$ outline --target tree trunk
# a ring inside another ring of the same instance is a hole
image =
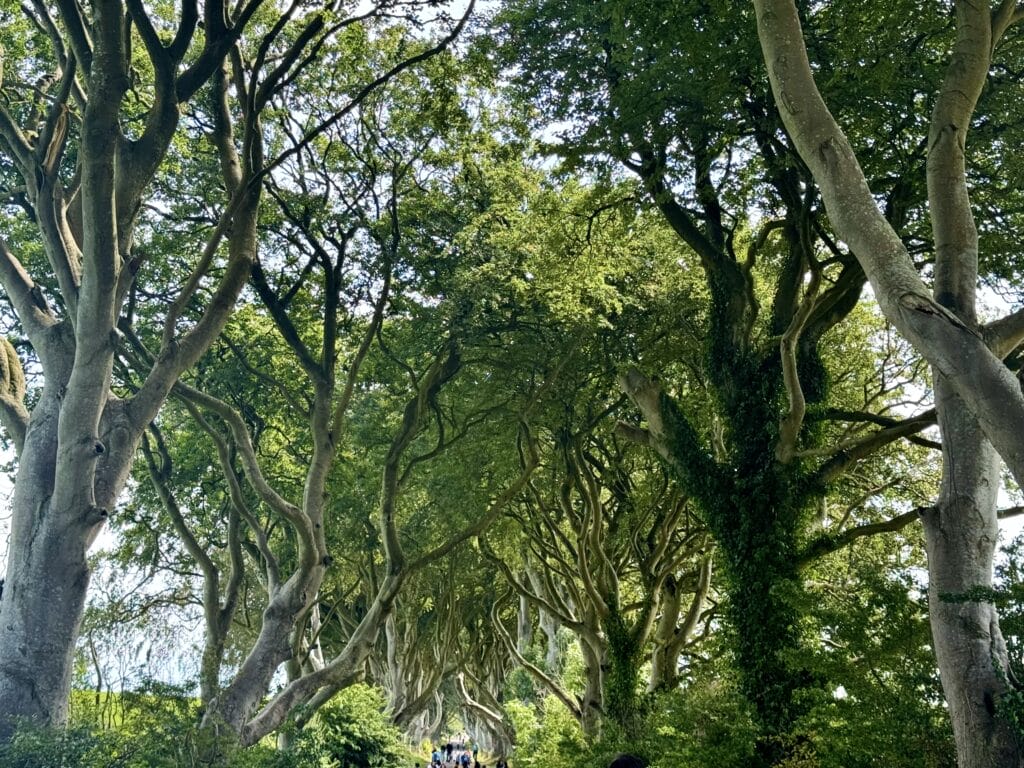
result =
[[[182,372],[195,363],[222,329],[245,282],[254,250],[257,191],[246,191],[229,236],[229,258],[209,302],[190,330],[164,339],[139,389],[126,401],[111,392],[113,360],[122,338],[117,322],[142,257],[130,260],[134,226],[142,198],[177,128],[181,95],[188,99],[209,77],[228,49],[211,38],[190,70],[196,88],[176,88],[175,74],[188,45],[175,51],[142,34],[155,73],[154,100],[141,135],[130,141],[120,132],[121,102],[129,86],[125,7],[118,0],[93,0],[84,19],[82,8],[60,5],[53,29],[70,29],[68,57],[82,70],[61,64],[88,96],[77,132],[53,130],[46,163],[7,119],[0,128],[4,145],[22,178],[51,271],[45,282],[61,299],[52,309],[30,274],[38,265],[22,263],[0,238],[0,285],[36,355],[46,385],[30,416],[24,402],[24,381],[11,380],[9,368],[18,359],[4,349],[8,371],[0,395],[4,423],[18,451],[6,587],[0,600],[0,742],[9,739],[17,716],[53,726],[66,721],[74,653],[89,580],[86,553],[126,483],[138,442]],[[59,162],[66,149],[76,156],[77,191],[63,188]],[[49,107],[66,119],[70,88]],[[34,135],[43,135],[38,124],[23,127]],[[181,22],[188,40],[194,20]],[[250,228],[240,217],[252,212]]]
[[[580,720],[583,733],[588,737],[597,737],[600,733],[601,719],[603,715],[603,682],[605,661],[603,649],[599,650],[587,639],[580,637],[579,642],[584,662],[585,672],[585,684],[584,691],[580,705]]]
[[[746,540],[740,535],[722,549],[728,562],[726,567],[729,599],[729,615],[736,632],[736,657],[741,689],[753,708],[759,731],[756,749],[761,766],[783,765],[797,745],[792,734],[794,724],[808,705],[799,703],[801,690],[810,687],[814,682],[806,672],[793,666],[792,655],[801,648],[797,631],[798,615],[794,605],[803,587],[792,558],[785,555],[794,548],[778,545],[787,535],[748,523]],[[743,516],[749,521],[762,521],[775,515],[780,511],[746,509]]]
[[[545,670],[552,674],[559,672],[561,665],[561,655],[557,633],[560,625],[557,617],[541,608],[539,612],[539,624],[546,637]]]
[[[936,374],[936,395],[943,438],[944,466],[941,494],[936,508],[923,515],[929,562],[929,610],[935,651],[955,736],[959,768],[1015,767],[1023,765],[1022,754],[1009,722],[997,714],[998,701],[1008,688],[1008,659],[994,604],[985,600],[962,597],[973,588],[991,588],[993,560],[998,531],[996,509],[999,484],[999,458],[982,433],[979,425],[942,376]]]
[[[30,426],[14,492],[14,514],[5,587],[0,602],[0,739],[7,742],[14,728],[13,718],[28,718],[36,722],[63,723],[66,719],[74,653],[90,575],[84,554],[95,523],[89,524],[90,508],[56,508],[47,489],[52,490],[55,461],[57,403],[51,395],[38,405]]]
[[[226,723],[235,734],[240,733],[250,717],[264,699],[277,668],[292,657],[291,639],[298,614],[305,608],[303,596],[316,593],[323,570],[318,568],[311,574],[297,574],[273,596],[263,614],[260,632],[256,641],[234,678],[209,705],[203,719],[203,725],[215,727]],[[297,668],[297,680],[301,675],[301,668]]]
[[[530,614],[530,606],[526,597],[520,594],[519,601],[519,608],[517,626],[517,647],[520,653],[525,655],[532,642],[532,622]]]
[[[758,730],[757,765],[782,765],[798,746],[792,728],[807,707],[808,697],[799,695],[800,690],[817,685],[807,671],[793,666],[800,644],[797,607],[803,586],[797,562],[799,529],[807,507],[813,501],[802,486],[799,468],[776,461],[774,438],[764,427],[773,417],[772,405],[755,398],[737,398],[729,419],[733,431],[746,436],[733,447],[732,466],[723,474],[696,442],[693,430],[672,400],[659,388],[634,370],[620,379],[621,386],[646,417],[650,443],[672,468],[685,489],[696,488],[722,563],[723,585],[729,596],[728,617],[735,630],[736,664],[742,693],[752,706]],[[739,377],[731,384],[736,392],[745,391],[752,382]],[[710,579],[710,560],[707,564],[701,580]]]
[[[693,635],[702,617],[703,607],[710,588],[713,557],[707,554],[701,564],[694,594],[683,621],[679,625],[679,617],[682,606],[679,586],[673,578],[668,579],[663,587],[662,612],[655,634],[651,656],[651,666],[648,684],[648,693],[661,689],[669,689],[678,684],[678,661],[682,651]]]
[[[558,617],[541,607],[538,612],[538,623],[546,638],[545,671],[550,674],[556,673],[560,667],[560,652],[557,635],[560,624]],[[537,572],[532,568],[527,568],[526,573],[535,593],[543,595],[544,589],[542,580]]]
[[[387,687],[389,695],[389,707],[394,716],[404,712],[407,701],[407,694],[404,675],[399,655],[398,645],[400,640],[394,612],[388,615],[384,625],[386,648],[387,672]],[[417,712],[406,712],[403,717],[408,718],[418,714]],[[407,724],[407,719],[401,725]]]
[[[1008,689],[1008,658],[995,606],[983,598],[966,599],[968,590],[991,588],[993,558],[998,536],[997,508],[1001,466],[995,450],[951,380],[934,369],[936,405],[943,441],[943,476],[938,505],[923,517],[929,561],[929,607],[934,646],[954,732],[960,768],[1022,765],[1022,753],[1009,722],[998,714],[999,699]],[[936,301],[956,314],[972,331],[978,328],[975,294],[978,277],[979,240],[966,179],[966,143],[973,112],[988,75],[990,55],[999,34],[987,7],[957,2],[957,41],[931,117],[927,171],[929,208],[936,252],[934,290]]]
[[[603,677],[604,693],[603,699],[606,718],[620,728],[629,741],[641,739],[643,726],[642,706],[638,696],[641,663],[643,658],[643,641],[623,618],[618,608],[614,607],[602,622],[606,639],[606,669]]]
[[[650,668],[647,691],[652,692],[675,683],[678,657],[672,657],[671,650],[677,630],[677,625],[681,609],[681,591],[675,578],[670,576],[666,581],[662,591],[661,614],[654,634],[650,659]]]

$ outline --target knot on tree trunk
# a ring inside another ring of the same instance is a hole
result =
[[[980,338],[980,333],[966,325],[959,317],[936,301],[930,296],[917,292],[909,291],[900,295],[898,302],[901,308],[920,314],[929,315],[945,320],[957,328],[964,330]]]
[[[106,521],[109,517],[109,512],[105,509],[93,506],[86,511],[84,518],[86,525],[90,527]]]

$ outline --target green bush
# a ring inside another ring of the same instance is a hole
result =
[[[9,768],[177,768],[190,765],[187,746],[198,717],[198,703],[181,688],[146,682],[139,690],[117,694],[72,693],[71,722],[67,728],[48,728],[25,723],[19,726],[10,744],[0,746],[0,765]]]
[[[385,699],[379,691],[364,684],[358,684],[344,690],[318,711],[309,724],[295,736],[292,748],[287,754],[279,755],[274,768],[386,768],[404,765],[410,759],[399,730],[392,726],[384,713]]]
[[[546,768],[572,765],[584,752],[585,743],[578,723],[571,713],[556,697],[549,695],[536,707],[520,702],[510,702],[505,705],[516,735],[516,744],[512,762],[518,768]]]
[[[17,730],[11,741],[5,745],[0,745],[0,764],[8,768],[112,768],[116,765],[128,765],[119,761],[115,734],[97,734],[84,727],[61,729],[40,728],[24,723]]]
[[[74,724],[64,729],[43,728],[27,724],[20,725],[9,745],[0,745],[0,765],[4,768],[196,768],[210,766],[209,733],[197,731],[198,703],[177,690],[148,688],[143,692],[131,692],[97,703],[94,698],[77,697]],[[318,712],[305,729],[294,734],[293,749],[282,753],[271,747],[270,740],[245,750],[228,743],[217,745],[215,768],[391,768],[411,763],[399,731],[391,725],[383,711],[385,701],[378,691],[362,684],[344,691]],[[99,710],[104,710],[102,721],[112,727],[101,727]]]
[[[734,685],[725,678],[706,682],[696,681],[683,690],[674,690],[659,694],[651,711],[649,735],[643,744],[635,746],[633,750],[654,756],[652,768],[695,768],[699,766],[714,766],[718,768],[744,768],[752,763],[757,732],[747,703]]]

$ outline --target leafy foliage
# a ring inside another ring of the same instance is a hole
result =
[[[584,743],[578,723],[554,696],[546,696],[541,701],[538,709],[518,702],[510,702],[506,707],[517,736],[515,764],[524,768],[545,768],[555,761],[562,761],[568,766],[585,754]]]
[[[305,766],[320,768],[386,768],[399,765],[408,758],[408,751],[397,728],[390,724],[384,712],[386,701],[380,692],[364,684],[357,684],[346,689],[321,709],[306,727],[294,735],[294,742],[288,753],[282,754],[273,768],[287,768]]]

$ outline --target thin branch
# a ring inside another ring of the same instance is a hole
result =
[[[998,357],[1005,358],[1017,348],[1024,340],[1024,307],[984,326],[982,330],[984,338],[992,352]]]
[[[334,113],[305,134],[300,142],[279,155],[273,162],[267,164],[259,176],[261,178],[267,175],[286,160],[303,149],[307,145],[328,130],[359,105],[370,95],[402,72],[421,62],[429,59],[445,50],[461,33],[474,9],[476,0],[470,0],[467,9],[451,32],[436,45],[397,64],[362,88],[344,107]]]
[[[567,610],[563,611],[547,596],[539,594],[540,590],[531,589],[518,579],[506,562],[496,554],[483,537],[480,537],[480,552],[501,571],[506,581],[515,592],[523,597],[532,604],[558,619],[559,623],[575,631],[580,631],[583,627],[583,623],[573,616]]]
[[[582,717],[582,713],[578,702],[569,694],[552,678],[522,655],[502,623],[498,613],[501,600],[494,602],[491,611],[491,621],[498,635],[506,649],[516,662],[528,672],[555,696],[569,711],[579,721]]]
[[[848,545],[857,539],[884,533],[902,530],[920,518],[927,508],[916,508],[910,511],[884,521],[853,527],[834,535],[824,534],[808,544],[798,558],[799,564],[804,565],[827,554],[834,552]]]
[[[1007,29],[1012,25],[1019,22],[1024,16],[1024,7],[1016,0],[1002,0],[997,8],[992,13],[991,27],[992,31],[991,49],[994,51]]]
[[[92,59],[93,53],[92,44],[87,27],[84,20],[81,5],[75,0],[57,0],[56,4],[65,27],[74,56],[87,74],[91,72]]]
[[[244,519],[256,538],[257,548],[264,562],[263,564],[267,574],[267,594],[272,596],[280,581],[280,571],[278,562],[270,546],[265,532],[251,511],[244,497],[240,483],[235,471],[232,453],[224,437],[203,415],[195,404],[186,398],[182,398],[183,403],[195,422],[211,439],[216,447],[223,477],[228,485],[230,499],[234,510]]]
[[[151,425],[150,429],[159,457],[158,461],[150,439],[147,435],[143,435],[141,446],[151,483],[184,546],[203,572],[205,590],[214,590],[215,602],[219,602],[219,570],[209,555],[201,545],[186,521],[168,482],[173,472],[172,460],[162,434],[156,425]]]
[[[31,179],[35,164],[32,147],[28,140],[4,105],[0,104],[0,138],[6,146],[18,167],[20,174],[27,179]]]
[[[1013,507],[998,510],[997,515],[998,519],[1002,520],[1005,519],[1009,519],[1024,514],[1024,506],[1017,506]]]
[[[223,401],[179,381],[174,388],[174,392],[183,398],[216,414],[225,422],[230,429],[249,482],[262,500],[275,511],[291,523],[303,545],[304,555],[315,557],[316,550],[314,533],[307,517],[299,508],[279,495],[267,480],[263,473],[252,442],[244,421],[235,409]]]
[[[830,408],[814,417],[840,421],[872,423],[887,428],[902,426],[906,421],[866,411],[850,411],[842,409]],[[905,435],[909,442],[934,450],[941,450],[941,443],[916,435]],[[805,456],[820,455],[824,456],[832,453],[837,449],[831,448],[818,451],[807,451],[801,454]],[[914,418],[922,418],[930,415],[931,420],[930,424],[934,424],[936,417],[933,409]]]
[[[936,418],[934,408],[930,410],[892,426],[878,431],[863,439],[845,443],[837,448],[831,449],[833,456],[820,467],[816,473],[817,479],[822,482],[831,481],[846,471],[849,467],[883,447],[901,438],[910,436],[934,424]],[[815,455],[819,452],[806,452],[806,455]]]

